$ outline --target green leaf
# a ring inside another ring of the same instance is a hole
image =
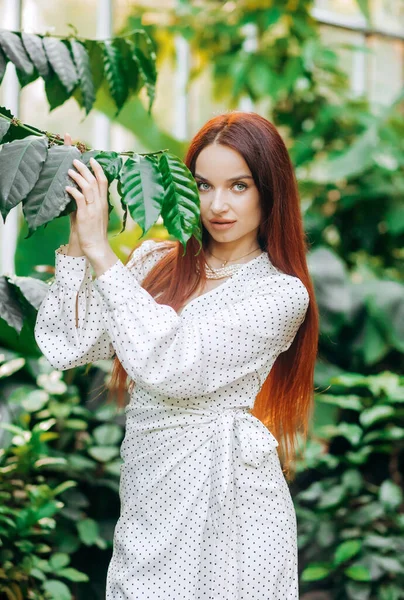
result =
[[[49,222],[58,216],[70,201],[71,198],[65,189],[66,184],[72,186],[73,184],[68,175],[68,169],[72,168],[74,159],[79,159],[81,155],[80,151],[74,146],[54,146],[49,149],[47,159],[43,167],[38,180],[35,186],[23,203],[23,212],[29,227],[29,238],[38,227]]]
[[[359,419],[362,425],[366,428],[381,420],[387,419],[394,416],[396,410],[391,406],[381,406],[374,406],[364,411],[359,415]]]
[[[310,565],[304,569],[301,576],[302,581],[306,582],[322,580],[328,576],[331,570],[326,566],[318,565]]]
[[[122,160],[121,156],[117,153],[112,151],[108,152],[104,151],[102,152],[96,152],[94,156],[95,160],[100,163],[108,180],[109,185],[113,180],[118,178],[120,171],[122,167]]]
[[[362,540],[348,540],[338,545],[335,551],[334,560],[335,567],[346,561],[350,559],[354,556],[359,553],[362,547]]]
[[[0,45],[6,56],[15,66],[19,70],[29,76],[34,74],[34,67],[29,57],[26,52],[20,37],[17,33],[5,30],[0,30]]]
[[[22,399],[21,403],[24,409],[28,412],[35,412],[41,410],[45,406],[49,399],[49,395],[45,391],[41,390],[35,390],[30,392],[26,397]]]
[[[71,488],[73,488],[77,486],[78,485],[76,481],[71,480],[69,481],[65,481],[60,484],[53,489],[53,495],[55,496],[60,494]]]
[[[22,295],[27,302],[36,310],[38,310],[47,292],[48,287],[46,283],[34,278],[14,275],[9,281]]]
[[[119,453],[119,448],[115,446],[93,446],[88,449],[88,452],[92,457],[100,462],[107,462],[116,457]]]
[[[20,202],[24,200],[34,187],[38,180],[47,156],[48,137],[29,136],[23,139],[14,141],[3,145],[0,152],[0,171],[2,175],[0,179],[0,209],[4,222],[9,212]]]
[[[7,121],[9,120],[2,118],[0,115],[0,142],[4,137],[8,131],[8,130],[10,126],[10,121]]]
[[[8,59],[0,47],[0,84],[1,84],[5,74],[7,66],[8,60]]]
[[[75,568],[70,567],[68,568],[59,570],[58,572],[58,576],[64,577],[69,580],[75,582],[85,582],[89,581],[89,579],[88,575],[75,569]]]
[[[8,377],[17,371],[19,371],[25,364],[25,358],[15,358],[4,363],[0,367],[0,379],[3,377]]]
[[[317,505],[318,508],[330,508],[338,505],[345,499],[346,495],[346,488],[342,485],[333,485],[329,490],[324,490]]]
[[[373,151],[376,149],[379,142],[378,129],[374,123],[352,143],[348,145],[346,150],[336,157],[314,162],[310,170],[309,179],[319,183],[333,182],[347,178],[357,176],[361,174],[373,164]]]
[[[118,189],[121,196],[121,201],[122,207],[125,212],[124,221],[124,225],[126,221],[127,210],[129,210],[131,216],[142,230],[143,234],[149,230],[155,223],[160,215],[162,205],[164,198],[164,192],[161,174],[155,161],[152,157],[135,154],[133,158],[128,158],[122,168],[119,177]]]
[[[118,115],[126,100],[129,94],[129,89],[126,83],[122,63],[122,56],[119,50],[113,41],[105,40],[102,44],[105,77],[107,81],[111,95],[118,109],[116,115]]]
[[[131,37],[126,38],[126,42],[130,49],[133,60],[136,62],[140,74],[145,84],[149,100],[149,115],[154,101],[157,76],[156,65],[156,55],[150,38],[144,30],[136,30]]]
[[[371,575],[368,569],[361,565],[352,565],[344,570],[344,573],[350,578],[357,581],[371,581]]]
[[[93,433],[96,443],[100,446],[113,446],[114,444],[118,444],[122,437],[122,430],[120,426],[116,424],[105,424],[101,425],[94,429]]]
[[[177,239],[185,246],[186,241],[193,235],[201,240],[201,235],[197,225],[200,223],[200,204],[199,195],[196,183],[191,173],[184,163],[176,156],[170,153],[164,152],[159,156],[159,166],[162,176],[164,191],[164,200],[161,212],[163,219],[169,233]]]
[[[77,527],[80,539],[84,545],[93,545],[99,536],[99,527],[96,521],[92,519],[87,518],[77,523]]]
[[[46,78],[49,76],[50,72],[49,64],[47,58],[44,47],[42,42],[42,38],[38,35],[21,32],[21,37],[26,51],[30,59],[36,68],[41,77]]]
[[[67,465],[67,461],[65,458],[61,457],[53,457],[47,456],[49,457],[44,457],[39,459],[34,462],[33,467],[36,468],[46,467],[58,465],[62,466],[66,466]]]
[[[67,554],[59,552],[53,553],[49,560],[50,567],[55,571],[67,566],[70,562],[70,558]]]
[[[59,581],[55,580],[48,580],[43,583],[43,587],[45,591],[49,594],[49,600],[72,600],[72,596],[70,591],[68,587],[63,583]]]
[[[86,49],[89,57],[90,68],[92,76],[94,88],[94,91],[96,94],[100,86],[104,79],[104,64],[103,55],[102,42],[97,40],[85,40],[84,43]]]
[[[382,484],[379,489],[379,499],[383,506],[389,510],[393,510],[398,509],[403,501],[403,493],[400,487],[390,480],[385,480]]]
[[[75,39],[71,39],[70,42],[71,49],[74,61],[78,74],[80,89],[82,94],[84,107],[87,115],[91,110],[94,104],[96,93],[91,70],[90,59],[85,45]]]
[[[24,318],[21,307],[15,292],[5,276],[0,276],[0,318],[4,320],[8,325],[20,333],[23,323]]]
[[[78,82],[78,74],[74,63],[68,48],[66,44],[62,40],[47,36],[43,38],[43,43],[48,60],[51,65],[53,70],[68,93],[71,94]]]

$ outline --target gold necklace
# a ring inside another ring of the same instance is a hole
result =
[[[240,263],[226,266],[226,263],[230,261],[226,260],[222,265],[222,267],[217,268],[211,267],[205,260],[205,264],[207,268],[206,275],[207,279],[218,279],[230,276],[237,272],[240,267],[247,263]],[[246,256],[259,249],[255,249],[243,256],[236,259],[231,260],[238,260]],[[213,257],[218,258],[212,254]]]

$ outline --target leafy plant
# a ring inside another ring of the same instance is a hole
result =
[[[133,94],[138,94],[144,86],[149,98],[149,113],[153,104],[157,74],[155,62],[156,57],[152,41],[144,29],[138,28],[120,37],[104,40],[91,40],[79,38],[76,32],[65,39],[49,35],[37,35],[0,29],[0,85],[3,79],[8,62],[12,62],[15,66],[20,85],[24,87],[39,77],[44,79],[47,97],[51,111],[73,96],[88,115],[93,107],[98,89],[105,78],[118,115],[128,98]]]
[[[38,360],[26,360],[16,353],[2,349],[0,363],[0,375],[3,381],[0,398],[0,409],[3,421],[0,425],[0,568],[0,597],[10,599],[58,600],[75,598],[89,598],[91,586],[105,584],[104,570],[95,575],[92,561],[87,559],[84,565],[85,574],[79,565],[87,547],[91,547],[95,562],[100,561],[107,565],[112,545],[112,535],[118,507],[118,481],[120,470],[119,448],[123,437],[123,428],[119,421],[120,416],[116,408],[98,401],[97,406],[86,406],[80,402],[79,388],[64,381],[62,373],[53,370],[43,356]],[[103,375],[103,363],[95,371]]]
[[[404,461],[404,377],[386,371],[369,377],[351,372],[330,378],[332,389],[327,393],[317,395],[317,401],[338,408],[338,417],[335,424],[323,425],[310,440],[298,470],[299,474],[294,484],[294,496],[299,527],[299,546],[302,565],[301,581],[305,591],[321,590],[330,592],[332,600],[358,599],[375,600],[380,598],[398,600],[404,598],[404,488],[403,483]]]
[[[80,143],[70,146],[64,145],[60,137],[26,126],[12,116],[8,110],[3,108],[0,112],[0,140],[3,144],[0,153],[0,170],[2,174],[0,185],[0,209],[4,222],[11,209],[21,202],[24,216],[29,227],[28,238],[42,225],[76,210],[76,201],[64,190],[67,184],[77,186],[69,177],[68,170],[73,167],[73,159],[79,159],[88,166],[91,155],[100,161],[110,183],[117,178],[124,216],[125,229],[128,211],[144,232],[150,229],[162,214],[168,232],[183,243],[192,235],[201,241],[201,233],[199,221],[199,196],[195,180],[186,165],[176,156],[166,151],[142,154],[133,152],[122,153],[95,151]],[[121,155],[129,157],[123,165]],[[114,209],[109,202],[109,213]]]

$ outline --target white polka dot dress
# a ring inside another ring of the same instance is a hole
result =
[[[55,279],[39,309],[35,329],[36,342],[53,367],[62,370],[117,355],[135,385],[126,412],[126,432],[121,448],[122,460],[120,486],[121,513],[115,528],[113,555],[108,569],[106,600],[295,600],[299,598],[296,513],[276,450],[279,441],[249,411],[277,356],[290,346],[306,314],[310,296],[299,278],[284,274],[272,265],[266,252],[251,260],[217,287],[190,301],[178,315],[170,306],[158,304],[140,285],[148,269],[163,255],[165,243],[146,240],[136,249],[127,265],[118,261],[94,281],[87,258],[65,256],[65,245],[56,250]],[[78,328],[75,321],[77,293],[78,297]]]

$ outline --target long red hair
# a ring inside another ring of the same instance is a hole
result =
[[[310,300],[306,316],[290,348],[279,355],[255,400],[252,413],[268,427],[279,443],[278,451],[286,479],[294,479],[298,444],[297,433],[302,435],[303,443],[307,440],[309,425],[314,405],[314,370],[318,346],[319,317],[313,286],[306,263],[307,242],[302,220],[298,188],[292,164],[286,146],[274,125],[258,114],[233,111],[211,118],[192,139],[184,161],[194,176],[197,157],[202,149],[213,143],[225,145],[241,154],[249,167],[260,195],[262,217],[257,238],[262,250],[267,252],[273,265],[285,273],[298,277],[306,287]],[[206,282],[205,257],[209,234],[202,224],[202,250],[194,236],[187,241],[185,256],[180,242],[167,240],[165,248],[171,248],[146,275],[141,285],[161,304],[166,304],[178,311],[199,286]],[[109,399],[113,393],[120,406],[124,406],[127,387],[127,372],[115,356],[109,387]],[[136,382],[130,381],[129,392]]]

